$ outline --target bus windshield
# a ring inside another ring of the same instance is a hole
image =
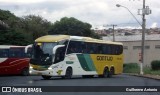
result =
[[[43,43],[42,48],[43,53],[46,54],[52,55],[53,51],[52,53],[53,47],[57,45],[57,43]]]
[[[35,43],[33,46],[33,56],[31,61],[31,65],[33,62],[33,64],[46,65],[51,65],[52,64],[53,52],[53,48],[58,44],[56,43],[50,43],[45,42],[41,43]]]

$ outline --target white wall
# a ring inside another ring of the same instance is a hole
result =
[[[133,49],[133,46],[141,46],[141,41],[123,41],[122,44],[123,42],[124,46],[128,46],[128,49],[124,49],[124,63],[129,63],[133,62],[140,63],[139,60],[139,53],[141,53],[141,49]],[[145,46],[150,46],[150,47],[149,49],[145,49],[144,54],[145,55],[144,60],[144,65],[146,66],[150,66],[150,63],[154,60],[160,60],[160,48],[158,49],[155,48],[155,45],[160,45],[160,40],[156,40],[158,41],[145,41]]]

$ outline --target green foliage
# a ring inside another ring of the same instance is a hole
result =
[[[8,30],[1,32],[0,39],[0,43],[1,45],[5,43],[5,45],[25,45],[29,44],[29,43],[26,36],[22,33],[17,32],[13,30]]]
[[[13,14],[9,12],[11,11],[8,11],[0,10],[0,20],[7,24],[10,28],[15,28],[13,27],[17,26],[17,23],[20,19]]]
[[[123,70],[124,73],[135,73],[139,74],[140,72],[140,68],[137,63],[126,63],[128,64],[124,64],[123,67],[124,67]],[[152,67],[144,67],[143,72],[144,70],[144,74],[158,75],[160,75],[160,70],[154,70],[150,68]]]
[[[25,32],[29,33],[32,38],[31,38],[33,42],[36,38],[37,38],[41,36],[47,35],[49,30],[50,30],[52,24],[45,19],[43,19],[43,18],[39,16],[29,15],[30,16],[25,16],[24,19],[23,17],[21,21],[23,22],[23,27]]]
[[[76,19],[72,17],[70,18],[65,17],[63,18],[59,21],[57,21],[53,24],[45,19],[39,16],[31,15],[26,16],[19,18],[21,17],[16,17],[14,14],[9,11],[0,10],[0,20],[7,24],[10,27],[6,27],[2,25],[0,25],[0,44],[3,45],[25,45],[32,44],[36,38],[40,37],[41,36],[48,35],[48,31],[50,35],[51,34],[64,34],[71,35],[84,36],[88,36],[96,38],[100,38],[100,36],[94,33],[91,29],[91,25],[88,23],[83,22]]]
[[[151,66],[152,70],[160,70],[160,60],[155,60],[151,62]]]
[[[123,72],[126,73],[139,73],[140,71],[140,69],[137,63],[126,63],[128,64],[124,64],[123,67]]]
[[[10,28],[3,27],[5,26],[0,25],[0,34],[1,32],[0,38],[0,42],[1,40],[0,44],[3,45],[9,44],[14,45],[25,45],[32,44],[36,38],[41,37],[39,36],[47,35],[52,25],[51,23],[39,16],[36,16],[32,15],[26,16],[22,18],[17,17],[13,14],[8,11],[0,10],[0,20],[1,20],[6,23],[9,27]]]
[[[16,16],[14,14],[10,13],[10,11],[1,10],[0,8],[0,20],[4,21],[9,19],[12,18],[16,18]]]
[[[160,70],[153,70],[149,67],[145,67],[144,69],[144,73],[147,74],[156,75],[160,75]]]
[[[65,17],[63,19],[62,17],[60,21],[56,21],[53,25],[52,28],[49,32],[49,34],[63,34],[70,35],[83,36],[87,36],[99,38],[92,30],[91,32],[91,28],[92,26],[88,23],[83,22],[76,19],[72,17],[71,18]]]

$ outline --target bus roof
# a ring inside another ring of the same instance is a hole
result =
[[[116,42],[108,41],[97,39],[92,38],[90,37],[76,36],[62,35],[45,35],[47,36],[43,36],[36,39],[35,42],[55,42],[60,41],[64,39],[69,39],[75,41],[80,41],[89,42],[98,43],[111,44],[115,44],[122,45],[122,43]]]
[[[0,45],[0,48],[4,48],[17,47],[24,47],[26,46],[22,46],[10,45]]]
[[[71,35],[70,40],[77,41],[91,42],[92,44],[92,42],[95,43],[100,43],[109,44],[113,44],[124,45],[122,43],[116,42],[108,41],[97,39],[96,39],[89,37],[76,36],[72,36]]]
[[[69,36],[67,35],[45,35],[47,36],[43,36],[36,39],[35,42],[55,42],[65,39],[69,39]]]

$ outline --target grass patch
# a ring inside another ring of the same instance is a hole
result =
[[[126,73],[135,73],[139,74],[140,72],[140,68],[138,64],[136,63],[127,63],[129,64],[124,64],[123,67],[123,72]],[[160,75],[160,70],[152,70],[151,67],[144,67],[143,71],[144,69],[144,74],[158,75]]]
[[[140,71],[140,69],[137,63],[127,63],[129,64],[124,64],[123,71],[125,73],[139,73]]]
[[[153,70],[149,67],[145,67],[144,70],[145,75],[146,74],[159,75],[160,75],[160,70]]]

